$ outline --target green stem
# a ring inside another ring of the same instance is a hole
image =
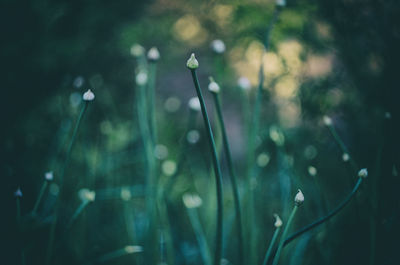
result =
[[[298,205],[295,205],[291,213],[284,230],[280,241],[278,247],[276,254],[273,261],[273,265],[277,265],[279,261],[280,255],[284,245],[285,239],[286,236],[289,230],[291,224],[297,211],[298,207]]]
[[[243,235],[242,228],[241,211],[239,194],[237,184],[237,179],[233,165],[231,153],[224,122],[221,107],[221,105],[218,93],[212,93],[214,98],[214,102],[216,107],[218,119],[220,126],[222,134],[223,143],[225,155],[227,159],[228,169],[231,182],[232,186],[232,192],[234,200],[234,204],[236,216],[238,239],[238,246],[239,264],[244,264],[243,245]]]
[[[82,202],[75,211],[72,217],[67,226],[67,228],[70,228],[71,227],[73,223],[81,213],[84,209],[89,203],[89,201],[82,201]]]
[[[45,191],[48,185],[48,181],[46,179],[43,183],[41,188],[37,199],[35,203],[34,207],[32,211],[32,215],[33,214],[35,215],[39,206]]]
[[[156,78],[157,64],[154,62],[150,62],[149,65],[149,79],[147,91],[148,95],[148,103],[147,110],[148,108],[150,129],[153,144],[156,145],[157,143],[157,127],[155,115],[155,90]]]
[[[55,234],[56,224],[57,224],[59,207],[60,199],[61,194],[63,185],[63,180],[65,175],[66,169],[69,163],[71,151],[74,143],[76,139],[77,133],[82,120],[87,109],[89,104],[89,101],[85,101],[77,120],[71,139],[71,140],[68,146],[66,156],[63,167],[62,168],[59,179],[59,194],[56,198],[55,209],[55,213],[51,224],[50,231],[49,241],[47,251],[45,264],[47,265],[50,264]]]
[[[201,254],[205,265],[211,265],[211,257],[208,244],[207,243],[204,232],[200,223],[198,213],[196,208],[187,208],[187,212],[192,226],[196,236],[196,239],[199,245]]]
[[[214,265],[219,265],[221,261],[222,253],[222,243],[223,221],[223,197],[222,180],[222,176],[218,159],[213,135],[205,104],[195,69],[190,69],[198,97],[200,102],[201,108],[202,113],[211,150],[212,158],[216,180],[217,206],[217,219],[216,242],[216,247],[214,261]]]
[[[263,264],[263,265],[267,265],[267,263],[269,259],[272,252],[273,247],[280,231],[280,227],[276,228],[272,238],[269,246],[264,259]]]
[[[335,209],[330,212],[325,216],[306,226],[302,228],[287,238],[286,238],[284,242],[284,246],[285,246],[293,240],[308,231],[327,221],[341,211],[350,201],[354,196],[359,188],[361,183],[362,183],[363,178],[359,177],[359,179],[350,193]]]

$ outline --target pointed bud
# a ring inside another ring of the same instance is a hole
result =
[[[208,86],[209,91],[213,93],[217,93],[216,94],[220,92],[220,88],[218,84],[216,83],[212,77],[210,77],[210,82]]]
[[[323,118],[323,121],[326,126],[331,126],[332,124],[332,119],[328,116],[325,115]]]
[[[368,176],[368,172],[367,168],[362,168],[364,169],[360,169],[358,173],[358,176],[362,178],[366,178]]]
[[[298,191],[295,197],[295,203],[297,206],[301,205],[304,201],[304,196],[300,189],[298,189]]]
[[[131,55],[133,55],[135,57],[139,57],[143,55],[145,51],[145,49],[139,44],[136,44],[132,45],[132,46],[130,50]]]
[[[148,76],[146,72],[144,71],[140,71],[136,76],[136,83],[137,85],[142,86],[146,85],[148,80]]]
[[[54,176],[52,171],[48,172],[46,172],[45,175],[45,180],[50,182],[51,181],[54,179]]]
[[[18,198],[21,198],[23,195],[21,190],[19,186],[18,189],[14,192],[14,196]]]
[[[200,101],[199,101],[198,97],[193,97],[189,100],[188,104],[190,109],[194,111],[200,111],[201,109]]]
[[[193,70],[198,68],[199,67],[199,63],[196,58],[194,53],[192,53],[190,57],[187,61],[187,64],[186,64],[188,68]]]
[[[155,47],[153,47],[148,51],[147,56],[148,60],[152,62],[155,62],[159,60],[160,59],[160,55],[159,50]]]
[[[82,97],[84,101],[93,101],[95,97],[94,93],[89,89],[83,94],[83,97]]]
[[[348,153],[343,153],[342,158],[342,159],[344,162],[348,162],[350,159],[350,157]]]
[[[277,229],[278,228],[282,226],[283,224],[282,220],[281,219],[278,214],[274,214],[275,220],[276,218],[274,225]]]

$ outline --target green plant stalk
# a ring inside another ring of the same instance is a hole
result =
[[[222,253],[223,214],[223,197],[222,180],[222,176],[216,150],[215,144],[211,127],[206,108],[204,100],[198,80],[197,75],[195,69],[190,69],[198,97],[200,102],[201,108],[202,113],[211,150],[212,158],[216,180],[217,206],[217,218],[216,241],[216,246],[214,260],[214,265],[219,265],[221,261]]]
[[[165,193],[163,189],[162,190],[163,185],[158,184],[158,187],[160,187],[159,193],[157,197],[157,204],[158,214],[160,221],[160,230],[162,234],[165,234],[164,239],[165,246],[166,250],[166,260],[161,259],[161,262],[165,262],[168,264],[175,264],[174,258],[175,256],[173,242],[171,225],[169,221],[167,207],[167,198],[165,197]],[[162,250],[160,250],[161,258],[164,254]]]
[[[59,179],[59,193],[56,199],[55,208],[55,213],[51,224],[50,231],[49,242],[47,250],[45,263],[46,265],[50,264],[55,233],[56,226],[58,219],[58,211],[63,184],[63,180],[65,175],[66,169],[69,163],[71,151],[74,143],[76,139],[77,133],[85,113],[86,113],[89,103],[89,101],[85,101],[77,120],[71,139],[71,140],[68,146],[66,156],[63,167],[62,168]]]
[[[41,188],[37,199],[34,205],[34,207],[32,211],[32,214],[36,214],[41,201],[45,191],[48,185],[48,181],[46,179],[43,183]]]
[[[157,181],[156,176],[156,168],[154,152],[154,145],[151,138],[151,134],[149,126],[149,119],[147,115],[147,109],[148,111],[145,86],[139,86],[138,105],[137,103],[138,111],[138,117],[139,127],[142,137],[144,147],[144,151],[146,159],[147,182],[146,187],[146,207],[149,218],[148,234],[146,247],[148,250],[146,253],[149,259],[154,261],[157,255],[149,249],[154,248],[155,253],[157,250],[157,234],[155,222],[156,220],[156,185]]]
[[[196,239],[198,243],[203,261],[205,265],[211,265],[211,256],[209,248],[204,232],[200,223],[198,213],[196,208],[187,208],[186,207],[189,218],[190,221],[196,236]]]
[[[280,227],[279,227],[277,228],[276,228],[272,238],[269,246],[266,253],[263,263],[263,265],[267,265],[267,263],[270,258],[272,251],[273,247],[275,244],[275,242],[278,236],[280,231]]]
[[[147,91],[148,95],[148,103],[147,107],[149,115],[149,118],[150,130],[153,144],[156,145],[158,140],[157,139],[157,126],[155,114],[155,89],[156,81],[157,63],[155,62],[150,62],[149,65],[149,79]]]
[[[213,93],[214,102],[216,107],[218,119],[220,126],[222,134],[223,145],[225,154],[227,161],[229,174],[232,186],[232,193],[234,200],[234,204],[236,216],[238,244],[239,264],[244,264],[243,245],[243,236],[242,227],[241,212],[240,201],[237,183],[237,179],[233,165],[229,142],[228,141],[227,135],[222,113],[220,99],[218,93]]]
[[[134,253],[127,252],[125,248],[123,248],[105,254],[98,258],[95,263],[102,263],[106,262],[122,257],[126,255],[132,254],[136,254]]]
[[[354,187],[350,193],[335,209],[330,212],[325,216],[302,228],[285,239],[284,243],[284,247],[285,246],[293,240],[308,231],[327,221],[341,211],[350,201],[354,196],[359,188],[363,180],[360,176]]]
[[[20,197],[16,197],[16,219],[18,226],[19,227],[20,227],[21,213],[20,201]],[[26,264],[25,257],[25,252],[22,246],[21,248],[21,264],[24,265]]]
[[[339,146],[342,152],[348,154],[350,159],[349,161],[353,171],[355,172],[353,173],[358,173],[359,168],[356,163],[346,146],[333,125],[329,125],[327,126],[334,139]]]
[[[78,217],[84,209],[89,203],[89,201],[82,201],[81,203],[75,211],[69,222],[67,226],[67,228],[70,228],[74,222]]]
[[[280,255],[284,245],[285,239],[286,236],[289,230],[291,224],[293,220],[299,206],[296,204],[293,209],[288,220],[282,235],[278,246],[277,251],[274,258],[273,263],[272,265],[277,265],[279,261]]]

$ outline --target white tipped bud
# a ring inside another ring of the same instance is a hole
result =
[[[197,194],[191,193],[185,193],[182,197],[182,199],[184,203],[185,207],[190,208],[197,208],[201,206],[202,204],[202,200]]]
[[[241,89],[245,91],[250,90],[251,86],[251,84],[250,80],[246,77],[240,77],[238,80],[238,85]]]
[[[199,101],[198,97],[193,97],[189,100],[188,104],[190,109],[194,111],[200,111],[201,109],[200,101]]]
[[[160,59],[160,55],[159,51],[156,47],[152,47],[148,52],[147,55],[147,59],[148,57],[149,61],[155,62],[159,60]]]
[[[196,58],[194,53],[192,53],[190,57],[187,61],[187,64],[186,64],[189,69],[197,69],[199,67],[199,63]]]
[[[148,76],[146,72],[144,71],[140,71],[136,76],[136,83],[137,85],[142,86],[146,85],[148,80]]]
[[[121,190],[120,196],[122,200],[127,201],[129,201],[130,200],[132,196],[131,191],[129,188],[130,187],[123,187]]]
[[[143,247],[135,245],[128,245],[124,247],[124,251],[129,254],[141,252],[143,251]]]
[[[276,5],[282,7],[286,6],[286,0],[276,0]]]
[[[45,180],[50,182],[51,181],[54,179],[54,175],[52,171],[48,171],[50,172],[46,172],[45,175]]]
[[[211,41],[211,47],[214,52],[218,54],[221,54],[225,52],[226,48],[226,47],[223,41],[218,39]]]
[[[19,198],[23,196],[22,192],[19,186],[18,189],[14,192],[14,196]]]
[[[344,162],[348,162],[350,159],[350,157],[348,153],[343,153],[342,155],[342,159]]]
[[[84,101],[93,101],[95,97],[94,93],[89,89],[83,94],[83,97],[82,97]]]
[[[368,172],[367,168],[362,168],[364,169],[360,169],[358,173],[358,176],[362,178],[366,178],[368,176]]]
[[[304,196],[300,189],[298,189],[298,191],[295,197],[295,203],[297,206],[301,205],[304,201]]]
[[[317,169],[313,166],[309,166],[308,168],[308,172],[310,176],[316,176],[317,174]]]
[[[84,202],[93,202],[95,199],[96,195],[95,191],[92,191],[88,189],[84,188],[80,190],[79,189],[78,195],[80,199]]]
[[[142,46],[138,44],[134,44],[133,46],[132,44],[130,51],[131,55],[133,55],[135,57],[139,57],[143,55],[145,51],[145,50]]]
[[[195,144],[199,141],[200,137],[200,133],[196,130],[190,130],[187,135],[186,137],[187,141],[191,144]]]
[[[283,224],[282,220],[281,219],[278,214],[274,214],[275,220],[276,218],[274,225],[277,229],[278,228],[282,226]]]
[[[220,88],[218,84],[214,81],[211,81],[208,86],[209,91],[213,93],[218,93],[220,92]]]
[[[328,116],[325,115],[323,118],[323,121],[326,126],[331,126],[332,124],[332,119]]]

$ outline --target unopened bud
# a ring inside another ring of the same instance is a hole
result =
[[[187,64],[186,64],[188,68],[193,70],[198,68],[199,67],[199,63],[196,58],[194,53],[192,53],[190,57],[187,61]]]

